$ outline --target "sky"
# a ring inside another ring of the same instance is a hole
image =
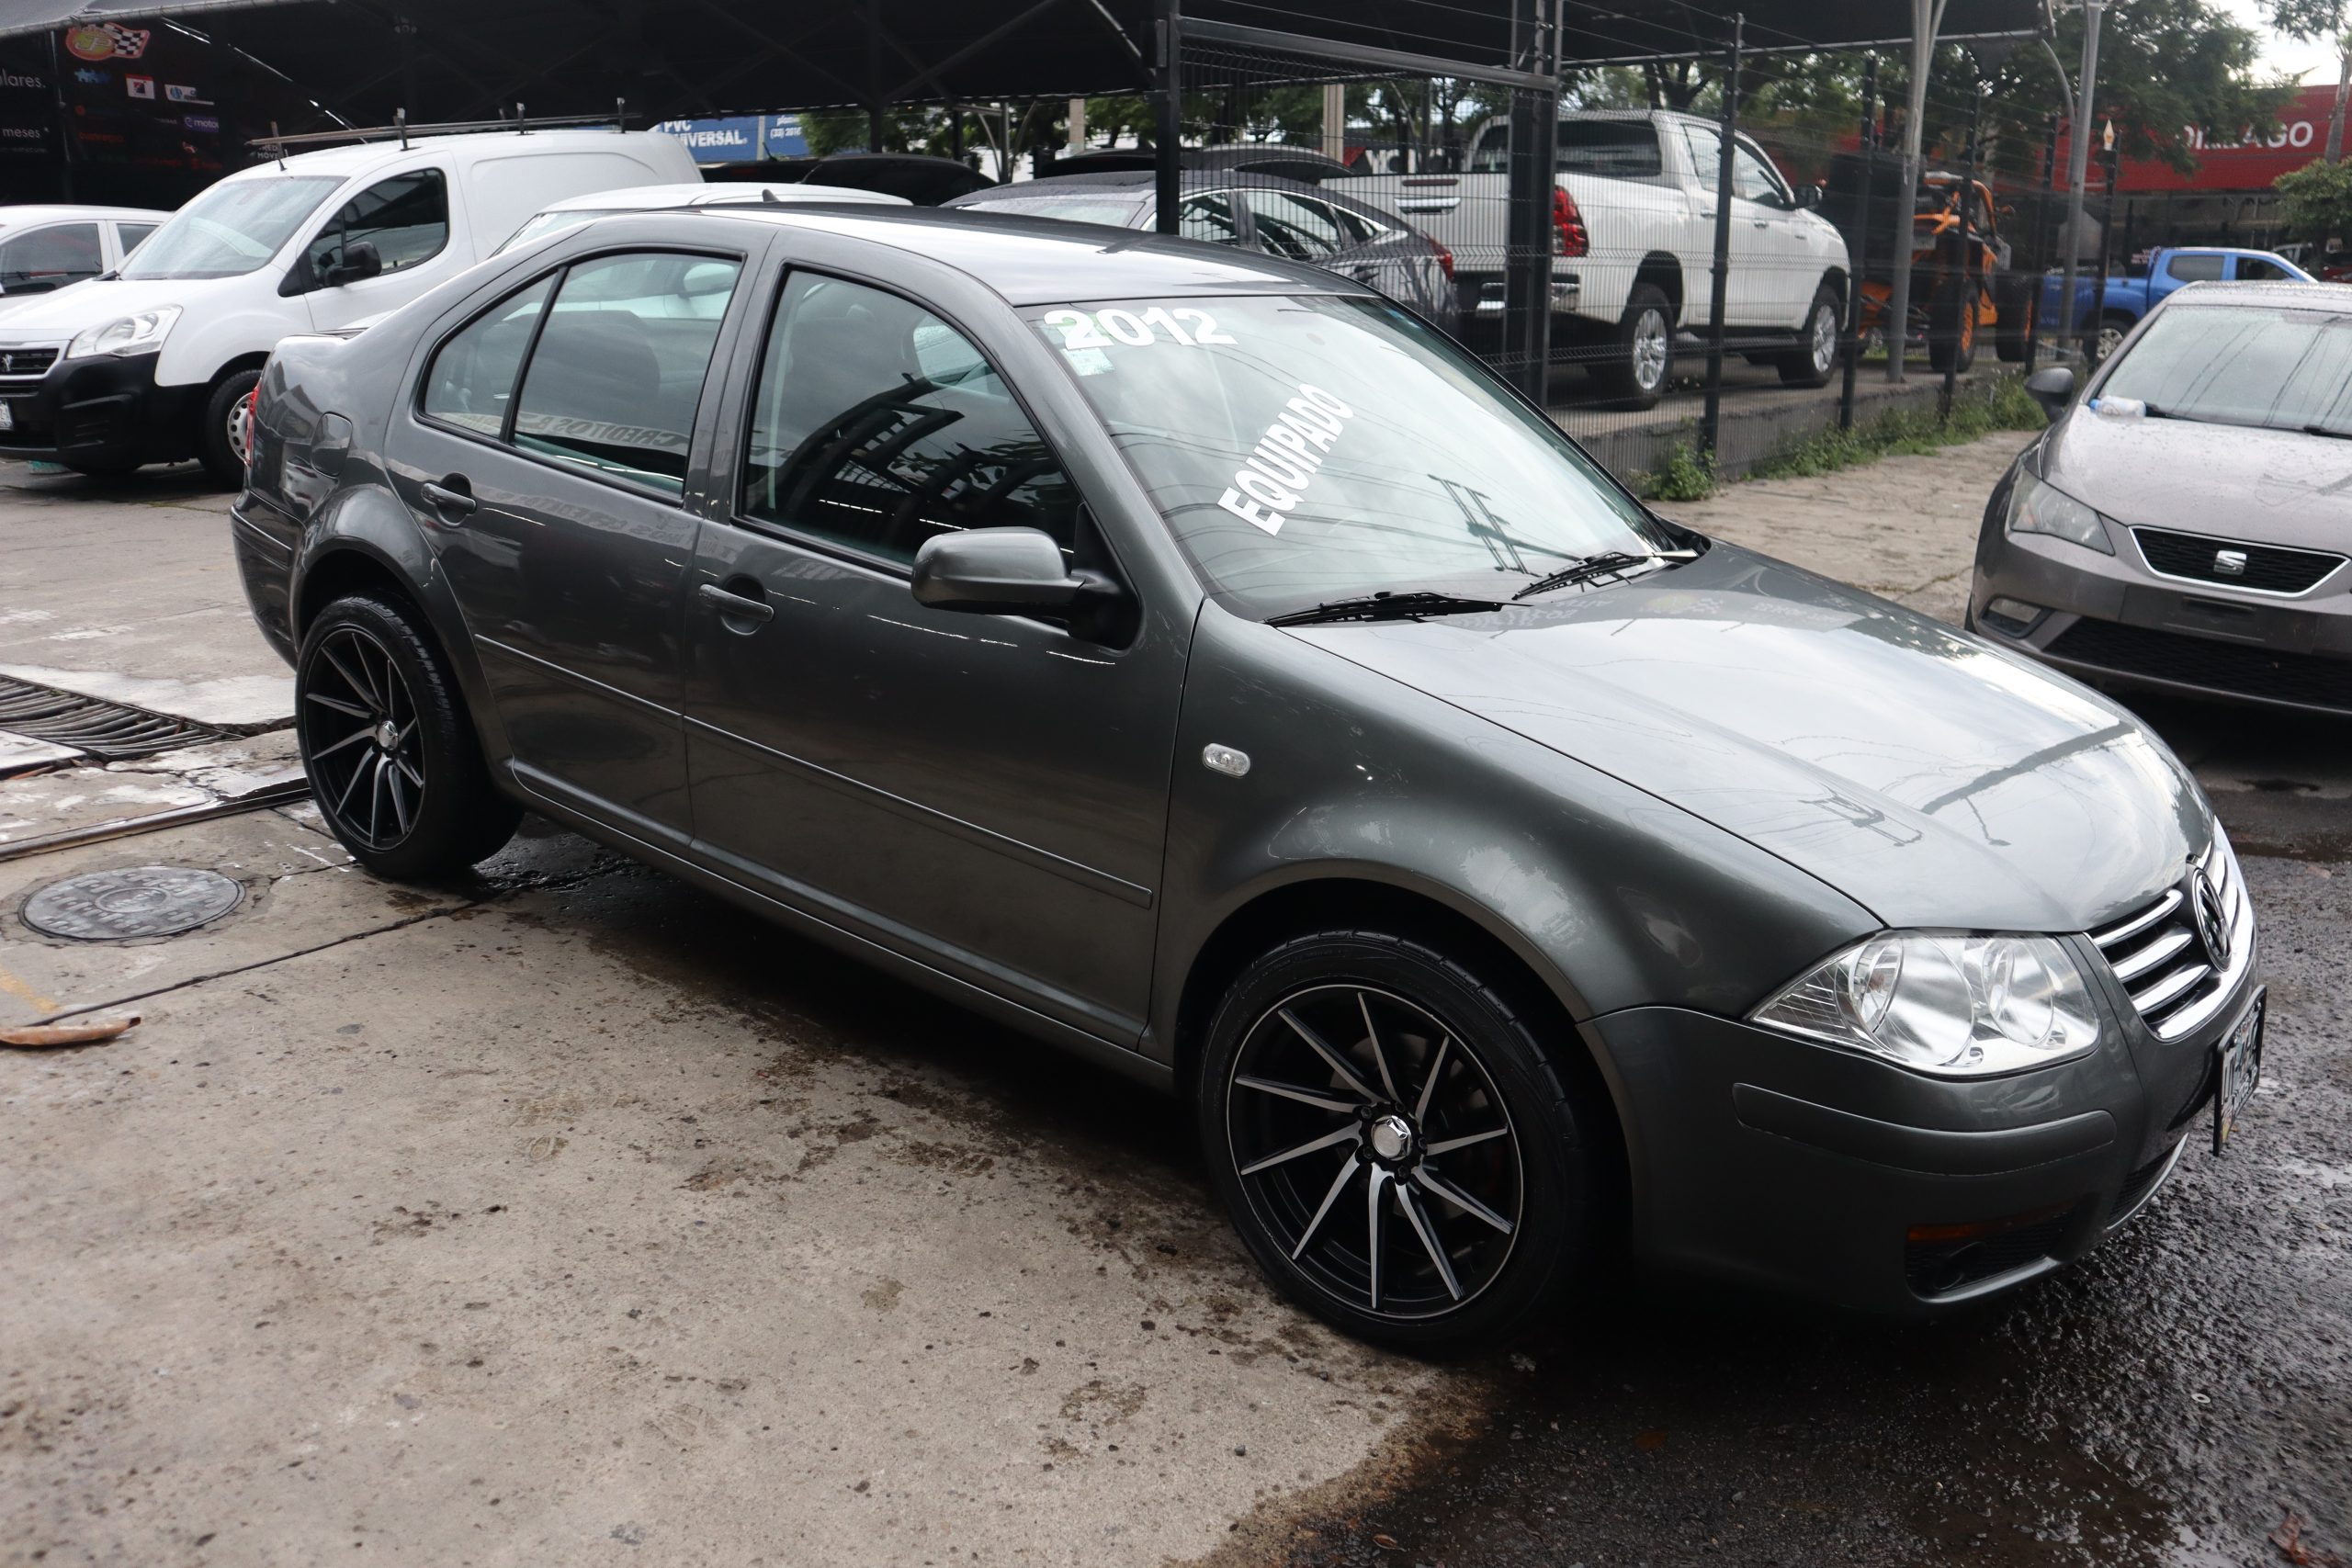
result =
[[[2233,14],[2266,40],[2260,65],[2268,70],[2301,74],[2305,85],[2333,85],[2337,78],[2338,64],[2331,46],[2324,40],[2302,43],[2276,33],[2270,28],[2258,0],[2219,0],[2220,7]]]

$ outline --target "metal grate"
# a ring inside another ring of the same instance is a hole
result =
[[[2075,1215],[2071,1210],[2010,1225],[1979,1237],[1944,1241],[1906,1241],[1905,1258],[1906,1280],[1915,1294],[1931,1300],[2047,1260],[2064,1245]]]
[[[2213,692],[2309,707],[2352,712],[2352,660],[2295,653],[2093,619],[2086,615],[2062,633],[2045,650],[2052,658]]]
[[[22,347],[0,351],[0,377],[31,378],[44,375],[58,358],[59,348],[51,347]]]
[[[227,732],[179,719],[0,676],[0,729],[72,748],[103,761],[137,759],[182,746],[226,738]]]
[[[2159,575],[2273,593],[2300,594],[2320,584],[2344,564],[2345,556],[2147,528],[2134,528],[2132,534],[2150,568]]]
[[[2198,869],[2184,883],[2125,920],[2090,935],[2143,1019],[2160,1041],[2179,1040],[2210,1021],[2236,989],[2250,965],[2254,946],[2254,915],[2238,863],[2218,822],[2212,843]],[[2226,942],[2211,943],[2199,931],[2199,884],[2209,884],[2228,934]]]

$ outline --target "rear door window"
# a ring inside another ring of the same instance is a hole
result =
[[[1243,243],[1238,220],[1229,192],[1211,192],[1193,196],[1183,199],[1179,210],[1179,231],[1183,237],[1231,245]]]
[[[1243,191],[1260,248],[1272,254],[1306,262],[1319,261],[1350,244],[1328,205],[1270,188],[1251,187]]]
[[[526,453],[675,497],[682,494],[697,409],[722,320],[741,268],[735,260],[673,253],[639,253],[580,260],[567,270],[528,357],[510,428],[513,445]]]
[[[2216,254],[2175,254],[2167,261],[2167,272],[2174,280],[2184,283],[2222,279],[2225,257]]]
[[[943,533],[1002,525],[1041,528],[1068,552],[1076,548],[1078,496],[1063,468],[989,360],[960,332],[909,299],[863,285],[808,272],[789,277],[768,336],[757,379],[740,508],[742,515],[834,542],[899,566],[910,563],[923,542]]]
[[[93,276],[104,270],[98,227],[93,222],[56,224],[28,231],[0,243],[0,293],[12,295],[45,292]]]
[[[1557,130],[1557,171],[1630,179],[1655,178],[1662,174],[1662,161],[1656,126],[1647,121],[1563,121]]]

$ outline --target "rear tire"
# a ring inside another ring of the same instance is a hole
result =
[[[2006,288],[1996,286],[1995,297],[1996,312],[1996,344],[1997,358],[2004,363],[2024,363],[2037,305],[2031,289],[2024,280],[2011,280]]]
[[[206,399],[198,434],[198,456],[211,479],[227,489],[243,489],[244,475],[244,457],[242,440],[245,401],[260,380],[260,370],[248,369],[225,377]]]
[[[1623,316],[1610,340],[1609,355],[1593,366],[1593,374],[1607,397],[1623,407],[1644,411],[1657,404],[1672,377],[1673,310],[1663,289],[1653,284],[1636,283],[1631,291]]]
[[[2104,364],[2137,323],[2132,317],[2110,311],[2102,318],[2093,344],[2093,361],[2095,365]]]
[[[1964,373],[1972,367],[1976,347],[1976,314],[1956,283],[1949,283],[1939,288],[1931,307],[1928,347],[1930,368],[1939,373],[1951,368]]]
[[[318,615],[304,636],[296,668],[297,739],[317,804],[330,829],[360,863],[379,875],[397,881],[434,880],[461,872],[503,847],[519,823],[521,807],[492,784],[457,682],[415,609],[391,598],[363,594],[337,599]]]
[[[1268,1279],[1293,1301],[1346,1333],[1409,1349],[1437,1351],[1504,1340],[1555,1310],[1596,1254],[1595,1106],[1553,1065],[1506,993],[1469,966],[1414,940],[1374,931],[1336,931],[1293,938],[1250,964],[1230,987],[1210,1022],[1195,1099],[1205,1161],[1239,1234]]]
[[[1796,348],[1777,360],[1781,378],[1785,385],[1816,389],[1826,384],[1837,367],[1841,347],[1842,301],[1826,282],[1819,288],[1808,307]]]

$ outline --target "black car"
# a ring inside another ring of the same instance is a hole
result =
[[[1184,172],[1178,231],[1184,237],[1243,248],[1329,269],[1408,305],[1453,333],[1460,316],[1451,253],[1392,212],[1306,183],[1224,164]],[[1155,175],[1147,169],[1061,175],[971,192],[944,205],[967,208],[1148,231],[1154,227],[1157,211]]]
[[[300,739],[320,811],[362,864],[397,879],[444,874],[497,849],[527,807],[864,960],[1184,1098],[1239,1233],[1277,1285],[1344,1328],[1409,1346],[1454,1343],[1521,1326],[1595,1275],[1621,1229],[1648,1259],[1890,1311],[1927,1314],[2035,1277],[2085,1253],[2136,1212],[2211,1117],[2218,1137],[2251,1093],[2262,1021],[2253,909],[2227,842],[2192,778],[2128,713],[2060,675],[1886,603],[1657,519],[1515,393],[1421,319],[1325,271],[1217,247],[1065,223],[906,209],[725,208],[600,219],[492,260],[352,339],[288,339],[266,370],[232,536],[258,624],[296,667]]]

